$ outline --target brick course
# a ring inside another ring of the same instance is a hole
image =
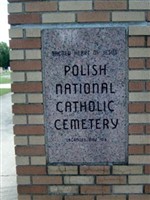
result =
[[[143,103],[130,103],[129,106],[129,112],[132,113],[138,113],[146,111],[145,110],[145,104]]]
[[[44,12],[48,11],[49,12],[56,11],[57,9],[57,3],[55,2],[40,2],[40,0],[37,4],[37,2],[27,3],[25,5],[25,11],[28,12]]]
[[[31,105],[32,104],[28,105],[14,105],[13,108],[13,113],[18,114],[34,114],[32,113],[37,114],[41,113],[39,114],[43,113],[43,106],[39,104],[35,104]]]
[[[106,22],[110,21],[110,13],[108,12],[82,12],[78,14],[77,17],[77,22]]]
[[[39,1],[41,0],[8,0],[8,2],[29,2],[33,1],[34,2]]]
[[[34,156],[32,155],[36,156],[35,155],[37,156],[38,154],[38,156],[43,155],[45,155],[45,149],[43,145],[36,145],[34,146],[17,146],[15,149],[16,155],[26,156],[28,155],[32,156],[30,155]]]
[[[37,71],[41,70],[41,61],[39,60],[28,60],[24,61],[11,61],[10,66],[11,64],[11,69],[14,71]]]
[[[93,174],[97,175],[102,174],[110,174],[110,167],[108,166],[81,166],[80,169],[80,174]]]
[[[109,184],[107,185],[114,184],[126,184],[127,183],[126,178],[125,176],[98,176],[96,180],[97,184],[107,184],[105,185]]]
[[[44,126],[42,125],[37,125],[39,126],[35,125],[22,126],[18,125],[16,126],[14,126],[14,134],[19,135],[43,135],[44,133]]]
[[[139,91],[138,92],[145,90],[145,82],[141,81],[130,81],[129,84],[129,91],[137,91],[135,92]]]
[[[128,152],[130,155],[144,154],[144,146],[142,145],[131,145],[130,147],[129,145]]]
[[[41,18],[40,14],[12,14],[8,16],[8,22],[13,25],[22,24],[30,24],[34,23],[32,24],[37,24],[41,23]]]
[[[48,190],[47,186],[35,186],[31,185],[25,186],[26,185],[23,186],[19,185],[18,188],[18,193],[21,194],[46,194]]]
[[[94,4],[94,9],[97,10],[126,10],[127,8],[127,1],[116,1],[116,0],[114,1],[110,0],[109,2],[107,1],[102,0],[104,1],[95,1]]]
[[[40,39],[14,39],[10,41],[10,48],[17,49],[32,49],[39,48],[41,47],[41,43]]]
[[[32,178],[33,184],[39,184],[37,185],[42,184],[48,184],[46,185],[50,184],[48,185],[52,184],[56,184],[54,185],[61,184],[62,184],[62,177],[60,176],[50,176],[52,177],[44,176],[33,176]]]
[[[42,84],[38,82],[36,83],[13,83],[12,86],[12,92],[18,93],[27,92],[42,92]]]
[[[20,175],[46,175],[46,168],[43,166],[17,166],[17,174]]]
[[[81,194],[109,194],[110,192],[110,186],[81,186]]]
[[[62,200],[62,197],[57,195],[58,196],[54,195],[50,195],[52,196],[46,195],[34,195],[33,198],[33,200]]]
[[[132,134],[143,134],[144,132],[144,126],[142,125],[129,125],[129,133]]]
[[[132,69],[144,69],[145,67],[145,60],[140,58],[133,58],[129,60],[129,68]]]
[[[129,40],[129,46],[144,46],[145,44],[145,38],[143,37],[130,37]]]
[[[66,195],[65,200],[94,200],[94,196],[88,195],[80,195],[82,196],[76,195],[78,196],[67,196]]]

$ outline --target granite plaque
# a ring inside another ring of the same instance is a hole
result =
[[[91,28],[53,29],[43,30],[42,35],[42,51],[43,73],[44,107],[45,126],[46,136],[47,161],[52,164],[59,163],[63,163],[70,164],[75,163],[79,164],[108,163],[125,163],[127,155],[127,93],[127,58],[126,35],[126,31],[124,27],[105,27],[103,28]]]

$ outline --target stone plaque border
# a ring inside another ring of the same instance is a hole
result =
[[[48,155],[48,151],[47,153],[48,147],[47,148],[48,142],[47,144],[48,138],[47,131],[45,131],[46,133],[46,144],[47,160],[47,164],[55,165],[59,164],[68,165],[76,165],[74,164],[83,165],[91,165],[108,164],[108,165],[115,164],[126,164],[128,159],[128,69],[126,69],[126,82],[125,86],[126,94],[127,95],[125,99],[126,103],[126,112],[125,110],[126,116],[126,120],[125,120],[127,124],[125,129],[126,137],[125,152],[126,156],[125,157],[125,161],[117,162],[71,162],[49,162]],[[126,65],[128,68],[128,59],[127,61],[128,55],[127,42],[125,44],[126,48],[126,53],[125,57],[126,61]],[[45,82],[43,81],[43,86],[44,100],[44,106],[46,102],[45,91],[44,86],[45,88]],[[78,29],[77,27],[73,27],[69,28],[67,26],[67,29]],[[44,65],[43,67],[43,80],[44,80],[45,76],[44,73]],[[90,27],[93,28],[106,28],[108,27]],[[127,33],[125,35],[125,40],[127,41]],[[107,28],[117,28],[117,27],[111,26],[110,27]],[[47,30],[52,30],[50,29],[44,29],[44,31]],[[81,29],[85,29],[88,27],[85,27]],[[54,30],[59,30],[60,28],[56,29]],[[44,54],[43,51],[42,49],[42,54]],[[60,29],[65,29],[64,27]],[[127,31],[125,28],[125,32],[127,32]],[[42,59],[43,57],[45,55],[42,55]],[[46,109],[45,107],[44,111]],[[45,121],[44,125],[46,123]],[[43,30],[42,33],[43,35]],[[119,26],[118,27],[119,28],[120,28]],[[89,26],[88,28],[90,28]],[[45,117],[45,114],[44,115]]]

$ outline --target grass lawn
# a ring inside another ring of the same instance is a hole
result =
[[[0,84],[11,83],[11,72],[7,71],[9,72],[4,72],[0,74]]]
[[[11,89],[0,89],[0,96],[1,96],[10,92],[11,92]]]
[[[1,73],[0,76],[0,84],[4,84],[11,83],[11,72],[10,71],[6,72],[8,71]],[[10,92],[11,92],[11,89],[3,88],[5,89],[1,88],[0,89],[0,96],[1,96]]]

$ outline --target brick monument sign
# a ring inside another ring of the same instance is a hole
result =
[[[10,64],[12,71],[12,103],[15,143],[18,200],[150,200],[150,193],[150,110],[150,0],[69,0],[8,0],[8,4],[10,31]]]

